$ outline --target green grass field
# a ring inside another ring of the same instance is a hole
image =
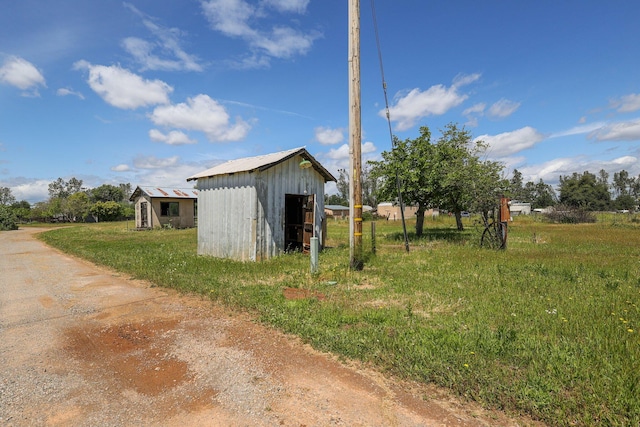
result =
[[[49,231],[41,235],[44,241],[62,250],[166,287],[204,294],[229,306],[251,312],[261,321],[298,336],[318,349],[369,363],[381,370],[408,379],[438,384],[463,397],[512,414],[522,414],[555,426],[640,426],[640,221],[627,215],[601,216],[596,224],[568,225],[547,224],[532,218],[517,218],[509,227],[509,243],[506,252],[479,248],[479,231],[466,219],[467,231],[458,233],[451,218],[427,219],[425,236],[418,240],[412,233],[411,252],[405,253],[400,222],[377,222],[376,255],[370,253],[371,235],[364,239],[366,257],[364,271],[349,270],[348,222],[328,221],[329,247],[320,254],[319,274],[310,275],[309,257],[297,253],[260,263],[244,263],[196,256],[196,230],[128,231],[126,223],[86,225]],[[288,288],[299,288],[309,296],[301,299],[286,299],[283,292]],[[371,223],[363,224],[367,235]]]

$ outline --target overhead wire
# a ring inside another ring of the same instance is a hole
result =
[[[387,85],[384,72],[382,52],[377,21],[375,5],[375,0],[371,0],[371,7],[373,20],[373,24],[378,56],[384,96],[386,117],[387,119],[389,133],[392,149],[396,147],[391,124],[389,104],[388,100]],[[395,167],[395,175],[398,201],[400,208],[401,218],[403,227],[404,239],[406,252],[409,252],[409,243],[404,210],[404,205],[401,188],[402,188],[397,166]]]

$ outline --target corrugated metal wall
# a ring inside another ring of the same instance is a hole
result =
[[[316,212],[316,233],[320,238],[322,232],[321,219],[324,215],[324,178],[312,168],[300,170],[299,165],[302,158],[297,156],[262,172],[249,173],[245,172],[198,179],[198,254],[248,261],[262,260],[281,254],[284,250],[285,194],[315,194],[318,205]]]

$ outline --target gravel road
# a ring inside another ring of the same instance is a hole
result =
[[[356,364],[347,365],[326,354],[320,354],[297,340],[255,323],[244,315],[230,312],[200,297],[180,295],[70,257],[48,247],[34,238],[35,228],[0,233],[0,426],[460,426],[521,425],[511,419],[457,403],[434,388],[398,382]]]

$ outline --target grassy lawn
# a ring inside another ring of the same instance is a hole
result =
[[[513,414],[525,414],[554,426],[640,426],[640,221],[626,215],[600,217],[596,224],[564,225],[542,223],[532,218],[517,218],[509,227],[509,245],[506,251],[479,249],[479,231],[472,226],[473,218],[465,220],[466,232],[457,232],[451,219],[426,220],[426,234],[420,240],[412,236],[410,253],[404,251],[400,222],[377,222],[376,255],[370,253],[371,237],[364,238],[367,255],[363,272],[349,270],[348,222],[329,221],[329,247],[320,254],[320,272],[311,276],[308,257],[297,253],[261,263],[244,263],[196,256],[196,230],[128,231],[125,223],[99,224],[52,230],[41,235],[42,240],[62,250],[166,287],[205,294],[225,304],[254,313],[261,320],[287,332],[296,334],[318,349],[365,361],[383,370],[405,378],[441,385],[464,397]],[[297,287],[309,296],[301,299],[285,299],[284,290]]]

